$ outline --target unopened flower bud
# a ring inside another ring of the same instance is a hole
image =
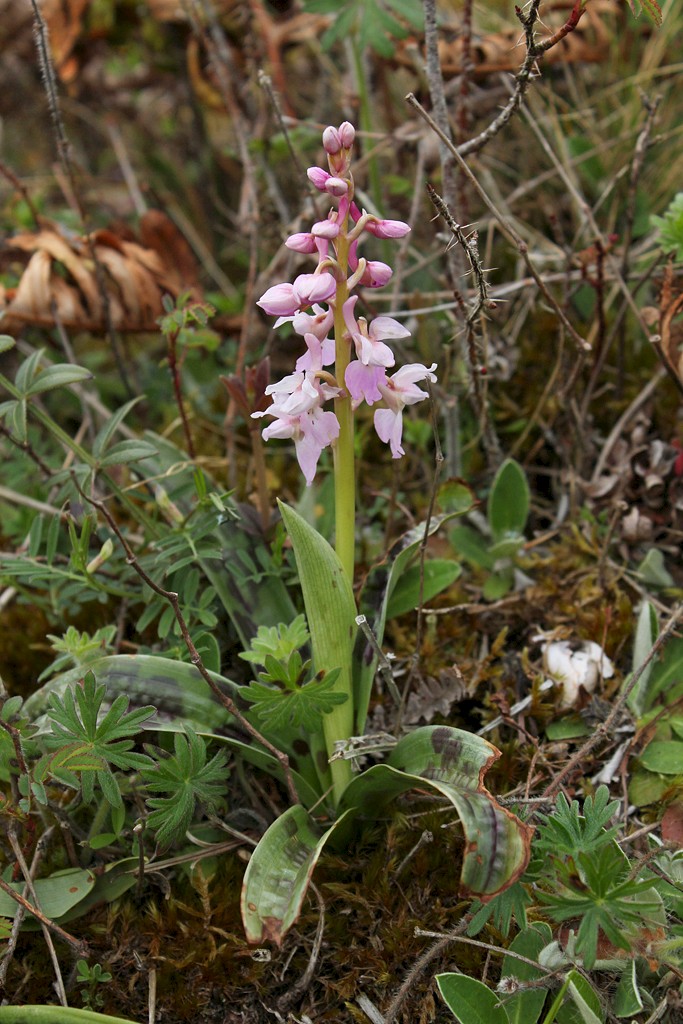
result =
[[[339,152],[343,144],[338,130],[332,126],[328,126],[323,132],[322,136],[322,140],[325,151],[330,155],[334,155]]]
[[[333,196],[340,197],[345,196],[348,191],[348,183],[341,178],[329,176],[324,187],[324,191]]]
[[[361,285],[372,287],[381,287],[387,284],[393,274],[392,269],[386,264],[381,261],[368,261],[364,272],[360,280]]]
[[[354,143],[355,137],[355,128],[350,122],[346,121],[339,126],[338,135],[341,141],[341,145],[346,149],[350,149]]]
[[[110,558],[113,553],[114,549],[113,541],[109,537],[103,544],[98,555],[93,558],[86,566],[85,571],[88,575],[93,574],[106,560]]]
[[[335,221],[328,219],[316,223],[312,226],[311,233],[316,238],[323,238],[332,239],[338,237],[340,230],[340,225]]]
[[[330,173],[319,167],[315,166],[307,169],[307,176],[317,190],[324,192],[326,183],[331,176]]]
[[[285,240],[285,246],[294,251],[307,254],[311,254],[317,251],[316,243],[312,233],[299,232],[291,235]]]
[[[409,225],[404,222],[397,220],[388,220],[369,217],[365,226],[365,229],[376,237],[384,239],[390,239],[401,238],[411,231]]]

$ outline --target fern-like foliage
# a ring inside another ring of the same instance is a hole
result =
[[[97,684],[93,672],[87,672],[82,684],[71,685],[62,697],[55,693],[51,695],[47,714],[52,732],[46,739],[46,746],[57,751],[42,758],[34,774],[41,783],[48,774],[55,774],[76,788],[80,785],[84,802],[89,803],[93,800],[96,783],[111,807],[122,807],[122,796],[113,769],[138,771],[152,763],[146,755],[133,752],[134,738],[157,710],[151,705],[128,712],[129,699],[121,693],[104,715],[100,715],[105,697],[105,686]]]
[[[189,725],[185,724],[185,734],[176,733],[174,737],[174,754],[164,756],[162,752],[155,750],[156,762],[142,770],[142,778],[148,792],[165,795],[147,797],[147,806],[152,809],[146,823],[156,832],[157,841],[162,848],[182,839],[193,818],[198,802],[215,811],[224,797],[227,774],[227,757],[221,750],[207,763],[207,747],[203,739],[195,733]]]

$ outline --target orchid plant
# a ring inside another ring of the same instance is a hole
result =
[[[479,737],[448,727],[426,727],[389,743],[389,759],[354,776],[352,765],[358,752],[378,749],[372,738],[363,735],[389,600],[397,580],[424,539],[425,527],[411,532],[394,548],[380,607],[373,619],[371,644],[357,631],[359,620],[353,593],[355,528],[354,413],[364,404],[374,407],[374,428],[395,459],[402,457],[403,409],[430,396],[419,384],[436,380],[436,364],[411,363],[395,369],[395,356],[388,342],[409,337],[408,329],[391,317],[380,316],[369,322],[358,313],[359,289],[383,287],[393,275],[389,265],[358,255],[363,236],[399,239],[411,230],[403,221],[383,219],[360,209],[355,201],[351,159],[356,132],[348,121],[322,132],[329,170],[316,166],[306,172],[314,187],[330,199],[331,211],[307,232],[295,232],[284,242],[291,250],[318,257],[315,270],[269,288],[257,303],[279,326],[289,322],[306,345],[291,374],[265,388],[273,404],[251,415],[271,418],[262,431],[264,439],[292,439],[307,486],[313,482],[323,449],[332,448],[334,464],[336,550],[292,508],[278,502],[296,557],[312,651],[312,667],[300,657],[309,635],[300,621],[261,630],[244,658],[263,667],[258,682],[240,690],[267,737],[277,721],[277,737],[269,737],[289,754],[301,803],[288,808],[267,830],[250,858],[242,894],[242,914],[249,941],[280,940],[297,918],[313,870],[325,843],[347,841],[350,824],[361,813],[374,815],[388,799],[418,786],[447,797],[460,815],[466,838],[462,868],[462,888],[486,900],[512,883],[523,872],[529,856],[530,829],[497,803],[483,785],[484,774],[500,752]]]
[[[394,318],[380,315],[369,325],[363,316],[356,317],[357,287],[380,288],[391,280],[392,270],[387,264],[360,256],[357,251],[365,233],[381,239],[399,239],[411,231],[409,225],[399,220],[387,220],[360,210],[355,202],[351,158],[356,129],[348,122],[325,128],[322,139],[330,170],[315,166],[308,169],[308,178],[334,205],[324,220],[314,223],[309,232],[297,232],[286,239],[285,245],[294,251],[318,256],[316,271],[269,288],[257,303],[265,312],[278,317],[276,327],[288,322],[304,340],[307,351],[296,361],[295,372],[265,389],[274,398],[270,408],[253,416],[272,416],[275,420],[264,429],[263,438],[292,438],[307,484],[312,484],[322,449],[333,447],[336,503],[336,549],[348,577],[353,579],[355,523],[353,417],[360,404],[384,404],[374,412],[374,426],[381,440],[390,445],[393,458],[402,457],[402,416],[404,408],[429,396],[416,383],[425,380],[436,381],[434,363],[429,368],[416,362],[402,367],[389,377],[386,372],[395,365],[395,356],[386,341],[408,337],[410,332]],[[324,406],[332,400],[335,411],[325,411]]]

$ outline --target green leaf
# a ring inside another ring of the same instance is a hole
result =
[[[449,534],[449,541],[456,553],[472,564],[479,567],[492,570],[496,561],[491,554],[487,545],[479,533],[467,526],[462,525],[454,528]]]
[[[563,1002],[558,1009],[555,1017],[548,1016],[547,1021],[556,1020],[558,1024],[603,1024],[604,1018],[600,999],[590,982],[576,970],[572,970],[568,974],[560,993],[563,997]]]
[[[416,565],[410,567],[399,579],[389,601],[386,614],[388,618],[393,618],[417,608],[420,597],[420,566]],[[451,585],[460,575],[462,570],[459,564],[450,560],[440,559],[425,561],[423,579],[423,602],[429,601]]]
[[[253,703],[253,710],[260,721],[267,723],[273,732],[301,727],[306,733],[310,733],[321,727],[323,715],[327,715],[336,707],[349,699],[348,695],[333,691],[334,686],[339,670],[332,670],[321,679],[317,678],[301,686],[296,686],[285,690],[271,686],[254,683],[239,689],[243,697]]]
[[[461,817],[465,834],[462,880],[463,892],[492,896],[516,880],[525,871],[530,849],[531,829],[498,805],[485,788],[482,781],[491,763],[501,754],[482,738],[448,727],[424,727],[401,739],[392,752],[390,764],[376,765],[354,779],[343,793],[340,818],[324,833],[300,805],[290,809],[270,827],[250,857],[242,894],[242,913],[249,942],[271,939],[279,944],[297,918],[310,877],[325,843],[332,837],[340,846],[348,840],[351,822],[358,812],[375,817],[390,799],[413,788],[431,788],[451,801]]]
[[[88,379],[92,379],[92,373],[86,368],[69,364],[56,364],[46,368],[36,375],[24,394],[29,397],[60,387],[81,382]]]
[[[436,981],[442,998],[460,1024],[508,1024],[509,1018],[501,1003],[500,997],[481,982],[464,974],[450,973],[436,974]]]
[[[99,460],[99,466],[103,468],[114,465],[125,464],[143,459],[149,458],[155,454],[156,450],[152,444],[143,440],[134,439],[121,441],[111,447],[105,456]]]
[[[641,1012],[644,1007],[637,982],[636,971],[636,961],[634,959],[628,962],[622,974],[613,997],[612,1008],[616,1017],[631,1018]]]
[[[214,811],[224,798],[228,774],[226,753],[221,751],[207,762],[206,742],[185,723],[185,734],[176,733],[174,737],[174,755],[165,756],[160,752],[158,762],[142,770],[142,778],[149,793],[165,793],[163,797],[149,796],[146,801],[152,812],[148,818],[148,825],[156,831],[157,842],[163,847],[183,837],[192,820],[196,807],[199,801]]]
[[[648,744],[639,757],[640,765],[653,772],[669,775],[676,775],[683,774],[683,742],[674,740],[670,741],[654,741]]]
[[[663,587],[672,587],[674,584],[674,579],[665,567],[664,554],[658,547],[651,547],[640,564],[637,570],[637,574],[643,582],[652,586]]]
[[[0,335],[0,355],[10,350],[16,344],[15,339],[8,335]]]
[[[98,433],[93,443],[92,453],[95,458],[99,460],[106,450],[113,436],[128,413],[137,403],[141,401],[141,396],[137,396],[126,403],[108,418],[105,424]]]
[[[645,661],[658,635],[658,623],[656,610],[650,602],[644,600],[639,613],[634,639],[633,662],[634,671],[638,669]],[[654,667],[652,661],[642,673],[636,685],[629,695],[627,702],[633,714],[639,717],[645,710],[649,703],[648,698],[648,683]],[[631,678],[631,674],[624,679],[623,688],[627,686]]]
[[[353,645],[357,628],[355,622],[356,608],[351,585],[335,552],[323,537],[290,507],[278,501],[282,517],[293,545],[310,633],[314,664],[316,672],[340,669],[332,691],[350,698],[324,716],[322,724],[327,752],[333,752],[335,740],[344,740],[354,734],[354,720],[352,666]],[[351,772],[349,762],[337,761],[332,768],[331,775],[334,787],[334,798],[337,803]],[[331,776],[327,769],[322,774],[322,782]]]
[[[506,999],[504,1005],[510,1024],[535,1024],[542,1012],[547,993],[544,987],[519,990]],[[533,960],[538,960],[542,949],[552,941],[552,932],[549,926],[543,922],[537,922],[520,932],[510,945],[510,950]],[[502,961],[501,976],[525,982],[538,980],[546,976],[546,971],[506,955]]]
[[[95,876],[90,870],[71,868],[53,874],[45,878],[37,879],[34,883],[36,894],[40,909],[51,919],[59,918],[83,899],[92,888],[95,882]],[[5,891],[0,891],[0,916],[13,918],[19,905]],[[32,902],[30,894],[26,892],[24,882],[10,883],[12,888]]]
[[[302,806],[295,805],[283,813],[266,831],[250,858],[244,878],[241,900],[242,917],[248,943],[274,941],[279,947],[284,936],[297,919],[313,872],[325,844],[330,837],[335,826],[323,831],[315,824]]]
[[[385,629],[388,606],[395,589],[425,537],[425,523],[420,523],[397,540],[391,549],[385,563],[380,564],[369,575],[362,594],[362,609],[370,619],[373,632],[378,644],[382,644]],[[377,656],[363,636],[359,635],[354,652],[354,675],[355,735],[362,735],[365,730],[368,707],[377,667]],[[456,515],[462,515],[475,504],[473,497],[470,505],[466,507],[461,493],[455,502],[455,508],[444,515],[433,517],[430,521],[428,535],[432,535],[443,525]]]
[[[514,584],[514,570],[510,567],[497,572],[491,573],[486,580],[482,589],[482,594],[485,600],[492,601],[498,600],[507,594],[512,588]]]
[[[532,829],[499,805],[485,787],[483,780],[490,767],[501,755],[495,747],[476,735],[445,726],[428,726],[417,729],[401,739],[393,750],[386,764],[375,765],[353,780],[344,795],[342,807],[350,805],[380,807],[390,799],[407,789],[428,787],[447,797],[458,812],[466,836],[461,875],[461,892],[473,895],[490,897],[508,887],[521,876],[528,862]]]
[[[26,1005],[0,1007],[0,1024],[135,1024],[131,1020],[100,1013],[91,1010],[49,1005]]]
[[[495,476],[489,498],[487,513],[490,526],[495,541],[499,541],[511,535],[523,534],[528,516],[530,503],[530,493],[525,474],[520,465],[514,459],[508,459],[503,462]]]
[[[683,638],[674,638],[669,640],[660,659],[653,664],[648,682],[648,702],[651,707],[658,696],[663,695],[667,704],[671,699],[671,692],[674,686],[683,680]]]

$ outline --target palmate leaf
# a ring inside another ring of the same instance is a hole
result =
[[[156,831],[158,843],[163,847],[182,837],[190,824],[198,801],[213,809],[221,802],[225,793],[227,774],[227,756],[221,751],[208,761],[205,741],[186,725],[184,734],[176,733],[174,737],[174,755],[160,758],[157,763],[143,770],[142,775],[147,790],[151,793],[165,793],[163,797],[151,796],[146,800],[152,811],[146,823]]]
[[[153,700],[160,716],[150,724],[156,730],[181,732],[183,721],[191,724],[196,731],[231,748],[245,761],[281,780],[283,776],[280,761],[259,746],[218,732],[231,722],[232,718],[212,693],[196,667],[191,664],[157,656],[139,654],[106,656],[97,660],[90,666],[105,689],[108,701],[123,693],[135,704],[145,704]],[[304,749],[307,741],[300,730],[289,736],[273,734],[265,724],[261,730],[263,734],[289,755],[295,785],[301,802],[310,807],[319,800],[316,771],[310,754]],[[27,699],[23,710],[28,718],[35,721],[39,734],[43,735],[51,731],[46,712],[54,695],[62,699],[70,686],[79,682],[83,672],[82,668],[75,668],[52,679]],[[239,686],[230,679],[216,673],[210,673],[218,686],[239,702]]]
[[[83,801],[89,803],[93,799],[95,780],[99,785],[104,796],[112,806],[120,807],[122,802],[121,794],[112,772],[112,767],[127,770],[139,770],[150,762],[145,755],[132,752],[133,738],[155,713],[156,708],[148,706],[128,712],[129,698],[121,693],[103,717],[98,721],[105,695],[105,686],[97,684],[93,673],[88,671],[83,681],[67,688],[62,699],[56,692],[51,695],[48,715],[52,733],[45,738],[48,748],[59,748],[62,753],[43,766],[81,775]]]
[[[524,872],[529,858],[532,829],[497,804],[482,782],[487,770],[501,754],[482,738],[449,727],[424,727],[401,740],[393,750],[388,764],[376,765],[352,781],[343,795],[340,818],[330,827],[323,829],[299,806],[289,809],[268,829],[250,858],[242,890],[242,915],[248,941],[258,943],[268,939],[278,944],[296,920],[312,873],[326,842],[346,840],[353,818],[364,812],[375,816],[390,799],[412,788],[431,789],[448,797],[460,815],[465,835],[461,884],[465,893],[491,897],[513,883]]]
[[[272,730],[283,728],[302,727],[307,733],[321,728],[322,716],[347,700],[349,696],[332,690],[340,671],[332,670],[324,675],[322,679],[317,678],[303,686],[281,689],[255,682],[240,688],[241,695],[253,704],[253,710],[260,721],[267,723]]]

